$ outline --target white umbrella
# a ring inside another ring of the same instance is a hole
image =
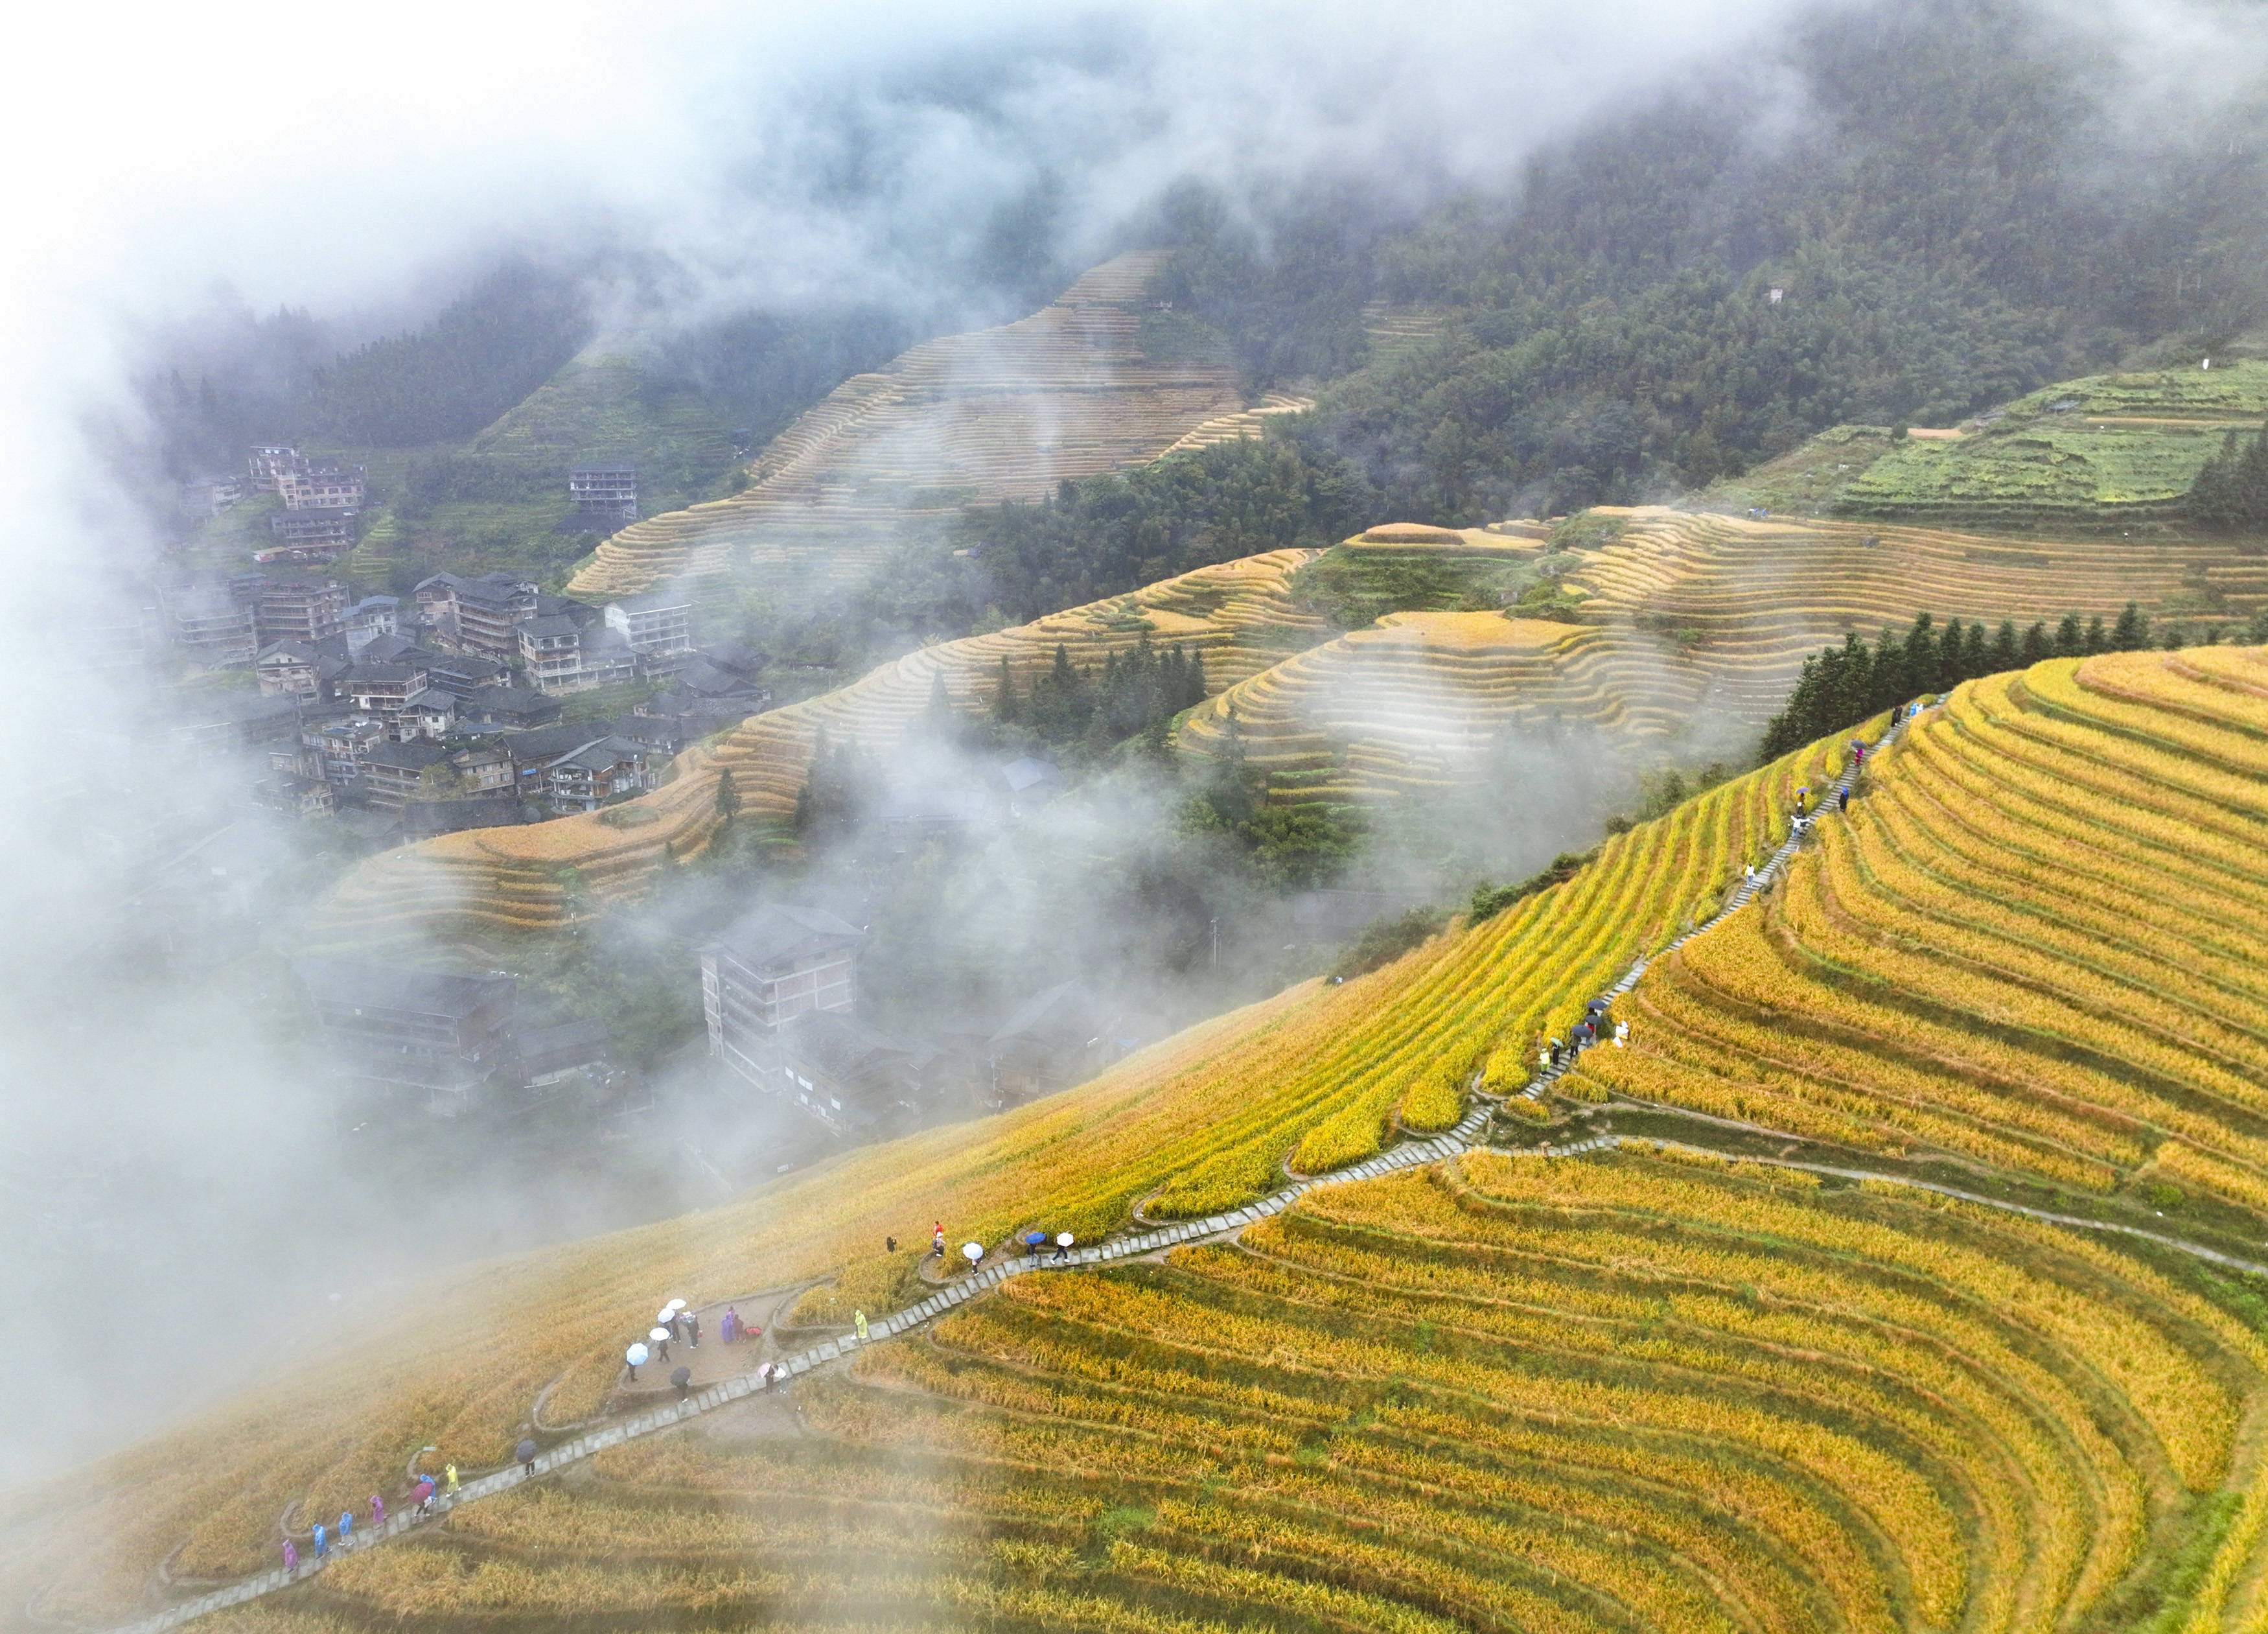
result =
[[[666,1326],[675,1320],[675,1311],[671,1308],[665,1308],[658,1312],[655,1320],[657,1323]]]
[[[667,1302],[667,1310],[677,1311],[684,1309],[687,1305],[687,1301],[681,1298],[674,1298]]]
[[[964,1245],[961,1252],[970,1262],[973,1266],[982,1259],[985,1251],[981,1244],[972,1241]]]
[[[633,1367],[644,1364],[648,1359],[650,1353],[646,1346],[642,1343],[632,1343],[625,1352],[626,1362]]]
[[[671,1335],[666,1328],[658,1327],[650,1331],[648,1339],[656,1343],[666,1342]]]
[[[1056,1240],[1059,1246],[1067,1247],[1073,1245],[1075,1239],[1073,1234],[1066,1231],[1058,1234]]]

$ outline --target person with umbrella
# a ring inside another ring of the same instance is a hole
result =
[[[659,1326],[650,1330],[648,1340],[653,1347],[656,1358],[664,1363],[669,1362],[670,1357],[669,1349],[670,1330],[666,1326]]]
[[[434,1478],[429,1475],[421,1475],[416,1489],[416,1513],[420,1518],[431,1517],[436,1490]]]
[[[670,1376],[670,1381],[677,1389],[681,1398],[688,1393],[690,1379],[690,1368],[681,1365],[673,1371]]]
[[[1065,1231],[1058,1234],[1056,1239],[1057,1250],[1053,1259],[1055,1263],[1060,1264],[1067,1262],[1069,1251],[1076,1239],[1071,1232]]]
[[[646,1344],[634,1342],[625,1350],[625,1361],[628,1367],[630,1381],[635,1382],[637,1377],[637,1367],[647,1361],[650,1354]],[[452,1467],[451,1492],[455,1490],[453,1467]]]
[[[972,1241],[964,1244],[961,1252],[962,1255],[968,1261],[971,1271],[975,1271],[983,1256],[984,1249],[981,1244]]]
[[[1047,1234],[1037,1230],[1027,1232],[1022,1239],[1029,1254],[1037,1261],[1042,1247],[1047,1243]]]
[[[516,1453],[524,1468],[524,1478],[532,1478],[534,1473],[534,1461],[540,1450],[537,1443],[532,1438],[523,1438],[517,1444]]]

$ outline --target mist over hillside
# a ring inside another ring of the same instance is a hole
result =
[[[1250,400],[1279,389],[1315,400],[1264,447],[1214,457],[1202,479],[1105,473],[1042,502],[966,508],[843,585],[738,585],[733,626],[831,687],[882,661],[1273,549],[1315,549],[1386,519],[1463,525],[1675,497],[1846,421],[1943,425],[2060,378],[2128,365],[2254,355],[2268,299],[2263,27],[2247,8],[2151,4],[1442,6],[1388,19],[1366,8],[995,6],[952,20],[923,8],[674,7],[666,17],[574,4],[519,22],[410,5],[374,33],[257,5],[152,18],[116,50],[82,17],[34,18],[21,47],[35,82],[1,115],[25,166],[0,298],[5,449],[20,484],[7,526],[14,761],[28,773],[9,806],[0,1120],[0,1335],[37,1355],[99,1289],[140,1338],[76,1354],[0,1437],[0,1478],[56,1469],[119,1444],[383,1298],[395,1275],[716,1201],[776,1154],[810,1155],[783,1126],[664,1125],[636,1166],[521,1137],[507,1161],[443,1128],[371,1159],[367,1136],[310,1085],[286,962],[345,861],[210,774],[175,730],[195,687],[112,649],[183,551],[180,484],[287,440],[397,474],[415,543],[360,590],[408,591],[446,543],[560,582],[593,539],[522,518],[549,466],[490,455],[476,440],[574,363],[629,358],[647,431],[673,414],[674,505],[721,499],[795,415],[918,340],[1022,317],[1117,251],[1169,251],[1155,297],[1189,327],[1158,341],[1219,349]],[[1043,691],[1020,675],[1021,716],[964,699],[984,757],[1034,749],[1095,774],[999,898],[950,869],[873,912],[916,927],[950,918],[1019,984],[1091,956],[1171,1020],[1309,972],[1276,942],[1285,871],[1437,901],[1543,867],[1660,768],[1553,743],[1526,797],[1380,819],[1361,872],[1329,872],[1344,831],[1254,831],[1234,786],[1148,780],[1138,708],[1041,721]],[[625,1016],[699,1002],[686,962],[698,938],[782,883],[754,845],[622,935],[600,975],[565,955],[554,987]],[[865,855],[849,822],[800,891],[852,906]],[[935,948],[913,932],[881,985],[934,1008]],[[1715,720],[1682,753],[1687,767],[1741,753]],[[1223,917],[1240,976],[1216,979]],[[1085,921],[1033,934],[1070,900]]]

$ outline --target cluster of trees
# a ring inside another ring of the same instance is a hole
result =
[[[1162,743],[1165,729],[1174,716],[1203,701],[1208,693],[1201,654],[1187,654],[1179,644],[1160,653],[1146,634],[1126,654],[1108,654],[1101,672],[1071,664],[1065,646],[1057,645],[1050,669],[1035,677],[1028,689],[1020,690],[1007,657],[1002,657],[991,711],[992,737],[1005,743],[1021,734],[1049,746],[1084,744],[1094,750],[1144,735]]]
[[[2052,632],[2043,620],[2020,634],[2011,620],[1989,635],[1983,621],[1949,620],[1940,629],[1927,612],[1918,615],[1903,638],[1886,628],[1872,649],[1856,634],[1806,659],[1787,705],[1767,726],[1759,760],[1765,763],[1815,740],[1857,726],[1876,714],[1923,695],[1946,691],[1966,680],[2028,666],[2044,659],[2140,649],[2151,644],[2150,621],[2130,602],[2108,627],[2100,615],[2083,625],[2077,613],[2067,614]]]
[[[1021,623],[1055,610],[1129,591],[1201,566],[1283,548],[1325,546],[1378,521],[1378,498],[1352,466],[1324,451],[1277,438],[1221,444],[1183,456],[1063,484],[1041,502],[970,507],[957,519],[946,543],[968,554],[950,558],[968,575],[958,596],[965,621],[988,609],[1003,622]]]
[[[2245,530],[2268,529],[2268,424],[2264,424],[2260,433],[2248,440],[2233,428],[2228,433],[2222,447],[2201,469],[2187,496],[2187,508],[2191,517],[2212,527]]]
[[[500,268],[420,329],[370,343],[318,372],[313,386],[312,420],[317,431],[351,443],[405,447],[457,440],[475,433],[525,397],[569,360],[590,336],[591,322],[582,291],[574,278],[517,261]]]

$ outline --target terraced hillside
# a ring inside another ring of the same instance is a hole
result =
[[[1027,1276],[777,1394],[761,1394],[350,1560],[237,1621],[278,1630],[464,1620],[544,1626],[924,1626],[1698,1629],[2249,1628],[2262,1611],[2264,1352],[2239,1275],[2130,1238],[2092,1235],[1880,1179],[1857,1185],[1626,1149],[1609,1158],[1488,1155],[1314,1192],[1270,1222],[1152,1263]],[[833,1275],[839,1306],[900,1311],[925,1293],[912,1252],[877,1253],[885,1234],[1007,1243],[1035,1226],[1093,1238],[1137,1220],[1201,1216],[1456,1120],[1473,1093],[1519,1090],[1535,1046],[1642,955],[1631,1048],[1594,1048],[1564,1086],[1577,1098],[1626,1092],[1811,1136],[1970,1186],[2059,1185],[2146,1227],[2257,1244],[2268,1220],[2258,1163],[2268,1032],[2255,1016],[2268,962],[2268,650],[2215,648],[2052,663],[1960,691],[1877,759],[1848,816],[1825,815],[1785,886],[1662,957],[1781,836],[1793,788],[1833,773],[1842,745],[1818,744],[1616,837],[1576,874],[1343,987],[1305,986],[1152,1047],[1091,1083],[1011,1113],[864,1150],[712,1212],[458,1273],[279,1368],[250,1398],[16,1505],[0,1570],[42,1626],[114,1617],[143,1602],[158,1564],[182,1583],[268,1564],[282,1526],[398,1490],[409,1453],[491,1467],[532,1417],[556,1425],[608,1410],[623,1342],[673,1290],[703,1304]],[[1513,1094],[1506,1113],[1545,1119],[1550,1099]]]
[[[729,775],[749,817],[784,819],[792,814],[821,731],[875,749],[895,748],[940,679],[957,707],[975,715],[990,707],[1004,659],[1024,686],[1049,665],[1059,645],[1081,666],[1096,666],[1145,640],[1202,655],[1211,684],[1237,682],[1323,635],[1321,621],[1294,606],[1286,594],[1292,572],[1309,553],[1292,550],[1223,564],[993,634],[924,647],[833,693],[754,717],[718,742],[680,757],[672,780],[652,794],[605,812],[518,827],[461,832],[385,854],[362,863],[324,906],[313,935],[366,945],[372,938],[556,928],[596,900],[635,896],[663,869],[700,853],[717,825],[717,780]]]
[[[1882,758],[1867,793],[1803,855],[1767,913],[1743,915],[1691,942],[1637,989],[1636,1048],[1587,1056],[1583,1076],[1594,1090],[1659,1099],[1884,1152],[1918,1152],[2027,1172],[2089,1190],[2166,1186],[2194,1203],[2268,1213],[2268,648],[2216,647],[2055,662],[1962,686]]]
[[[1444,787],[1477,776],[1498,735],[1583,728],[1616,750],[1694,760],[1724,752],[1725,739],[1755,732],[1783,704],[1805,656],[1854,629],[1868,634],[1926,610],[1940,617],[2047,618],[2114,611],[2130,599],[2159,614],[2198,610],[2230,620],[2268,601],[2268,560],[2219,541],[2046,542],[1856,523],[1766,521],[1653,508],[1594,512],[1621,522],[1620,538],[1570,553],[1562,582],[1583,598],[1573,625],[1471,613],[1402,613],[1310,650],[1221,693],[1189,718],[1178,740],[1187,752],[1216,759],[1228,752],[1230,714],[1248,764],[1269,773],[1273,800],[1359,803]]]
[[[2229,427],[2257,428],[2268,410],[2268,363],[2247,360],[2220,367],[2107,375],[2062,383],[2014,402],[1955,441],[1909,440],[1894,446],[1842,489],[1837,507],[1844,514],[1957,526],[2124,528],[2139,523],[2178,521],[2179,502]]]
[[[795,1407],[753,1402],[706,1431],[601,1453],[586,1474],[459,1512],[423,1539],[335,1565],[317,1587],[215,1627],[292,1634],[476,1616],[484,1628],[545,1630],[636,1619],[748,1628],[1293,1629],[1673,1630],[1677,1634],[2065,1628],[2158,1565],[2168,1534],[2202,1542],[2196,1627],[2209,1627],[2250,1564],[2262,1513],[2258,1468],[2239,1453],[2261,1426],[2267,1349],[2243,1327],[2130,1258],[2024,1220],[1791,1177],[1631,1157],[1594,1163],[1471,1157],[1438,1171],[1323,1192],[1226,1243],[1102,1275],[1026,1276],[918,1336],[862,1349],[847,1372],[799,1386]]]
[[[1164,252],[1129,252],[1090,271],[1042,312],[1005,326],[924,342],[874,373],[854,376],[769,443],[750,468],[747,489],[728,499],[637,521],[605,542],[569,582],[568,594],[588,600],[637,593],[667,580],[716,580],[763,567],[833,572],[873,562],[909,516],[947,514],[965,505],[1041,496],[1063,481],[1152,459],[1202,425],[1243,410],[1233,362],[1223,349],[1190,343],[1177,329],[1173,344],[1145,349],[1145,292],[1164,262]]]

